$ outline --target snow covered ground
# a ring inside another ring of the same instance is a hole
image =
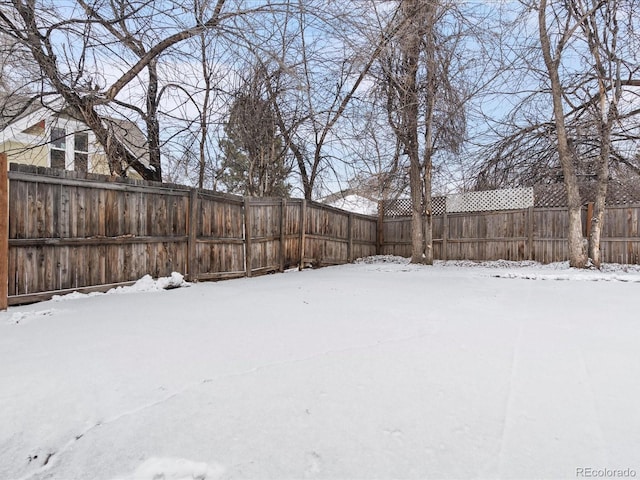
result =
[[[0,313],[0,479],[122,480],[229,479],[552,478],[631,477],[640,475],[640,302],[640,267],[608,266],[602,271],[573,271],[563,264],[442,262],[433,267],[413,266],[395,257],[381,257],[350,265],[162,290],[185,285],[179,275],[156,282],[146,277],[136,286],[106,295],[73,295]]]

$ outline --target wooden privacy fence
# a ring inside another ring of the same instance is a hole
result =
[[[530,207],[525,209],[485,212],[445,213],[433,217],[434,259],[451,260],[533,260],[545,263],[564,261],[568,259],[568,213],[566,208],[540,208]],[[608,206],[606,210],[601,241],[602,258],[604,262],[635,264],[640,263],[640,235],[638,224],[640,213],[640,204]],[[382,225],[381,253],[405,256],[411,256],[411,220],[407,217],[384,218]],[[589,236],[591,208],[585,205],[583,214],[584,236]]]
[[[129,284],[146,274],[157,277],[170,275],[174,271],[182,273],[191,281],[219,279],[249,276],[307,264],[324,265],[347,263],[355,258],[376,254],[377,218],[346,212],[335,208],[298,199],[246,198],[176,185],[137,181],[12,164],[8,176],[8,206],[3,208],[2,197],[6,198],[6,158],[1,158],[0,171],[5,173],[4,181],[0,175],[0,209],[4,208],[0,223],[0,240],[8,243],[8,251],[0,245],[0,275],[5,294],[0,289],[0,307],[36,301],[77,290],[85,292]]]
[[[379,218],[351,213],[321,204],[298,199],[246,198],[176,185],[122,179],[13,164],[7,175],[6,156],[0,153],[0,310],[14,304],[37,301],[73,291],[105,290],[120,285],[128,285],[146,274],[157,277],[170,275],[174,271],[182,273],[191,281],[233,278],[283,270],[291,266],[343,264],[375,253],[411,256],[411,222],[409,217]],[[530,208],[484,212],[444,213],[433,217],[434,259],[499,260],[535,260],[545,264],[568,259],[568,216],[566,208]],[[640,264],[640,204],[607,206],[601,242],[603,262]],[[584,235],[588,236],[590,208],[585,207],[583,213]]]

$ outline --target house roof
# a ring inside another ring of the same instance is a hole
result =
[[[39,97],[37,98],[30,98],[23,95],[11,94],[0,91],[0,131],[4,130],[9,125],[35,112],[44,107]]]
[[[149,165],[149,155],[147,138],[140,128],[133,122],[127,119],[107,118],[102,119],[111,126],[115,135],[129,150],[137,158],[142,160],[145,164]]]
[[[347,189],[328,195],[320,200],[322,203],[345,210],[367,215],[376,215],[377,213],[378,202],[376,200],[362,194],[354,189]]]

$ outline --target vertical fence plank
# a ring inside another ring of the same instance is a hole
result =
[[[299,268],[301,271],[304,267],[305,244],[306,238],[306,234],[307,212],[307,206],[306,201],[304,198],[301,203],[301,209],[300,216],[301,220],[300,233],[300,241]]]
[[[252,272],[252,222],[251,215],[252,217],[251,205],[249,197],[244,197],[244,225],[245,237],[244,241],[245,249],[245,262],[246,276],[251,278]]]
[[[353,263],[353,223],[354,225],[353,218],[353,213],[349,213],[348,218],[347,233],[348,237],[347,252],[347,263]]]
[[[197,281],[199,272],[196,272],[197,258],[198,208],[198,192],[196,188],[192,188],[189,193],[189,202],[188,225],[187,231],[188,239],[187,259],[188,277],[190,281]]]
[[[378,215],[376,233],[376,254],[379,255],[383,254],[383,250],[384,238],[383,234],[384,232],[384,221],[385,217],[384,212],[384,201],[378,201]]]
[[[527,254],[528,260],[533,260],[534,252],[534,207],[532,206],[528,208],[527,223],[527,238],[528,236],[527,245],[528,252]]]
[[[286,236],[286,227],[287,203],[286,198],[281,198],[280,219],[280,238],[279,261],[279,268],[280,272],[284,271],[286,248],[285,250]]]
[[[448,216],[446,211],[444,211],[443,214],[442,240],[442,245],[441,260],[445,261],[448,260],[448,247],[449,227],[449,223]]]
[[[9,230],[8,205],[9,201],[8,192],[9,187],[7,169],[7,157],[6,153],[0,153],[0,310],[6,310],[8,305],[8,240]]]

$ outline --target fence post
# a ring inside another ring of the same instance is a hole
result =
[[[534,206],[529,206],[528,209],[528,250],[528,260],[533,260],[533,254],[534,250],[533,246],[534,228]]]
[[[8,169],[6,153],[0,153],[0,310],[6,310],[8,306],[8,244],[9,226],[8,207],[9,201],[8,194],[9,186],[7,169]]]
[[[353,263],[353,231],[352,233],[353,227],[353,214],[349,212],[348,219],[348,236],[347,241],[348,239],[347,250],[347,263]]]
[[[196,272],[197,240],[198,198],[198,192],[196,188],[191,188],[189,194],[189,206],[188,233],[187,231],[188,239],[188,266],[187,266],[189,275],[188,277],[190,281],[197,281],[199,272]]]
[[[245,269],[247,277],[251,277],[252,271],[252,244],[251,240],[252,234],[252,225],[251,218],[250,201],[249,197],[244,197],[244,209],[245,251]]]
[[[286,198],[283,197],[281,200],[280,219],[280,240],[279,263],[279,268],[280,272],[284,272],[286,250],[285,246],[286,238],[286,223],[287,205]]]
[[[377,222],[376,243],[376,255],[382,255],[383,251],[383,244],[384,240],[383,236],[384,230],[384,201],[380,200],[378,203],[378,218]]]
[[[441,260],[446,261],[448,258],[448,233],[449,228],[448,217],[446,210],[443,213],[443,218],[442,241],[442,247]]]
[[[306,239],[306,222],[307,218],[306,211],[306,201],[304,198],[301,203],[301,214],[300,237],[300,247],[299,251],[300,253],[299,266],[299,270],[302,270],[304,267],[305,243]]]

